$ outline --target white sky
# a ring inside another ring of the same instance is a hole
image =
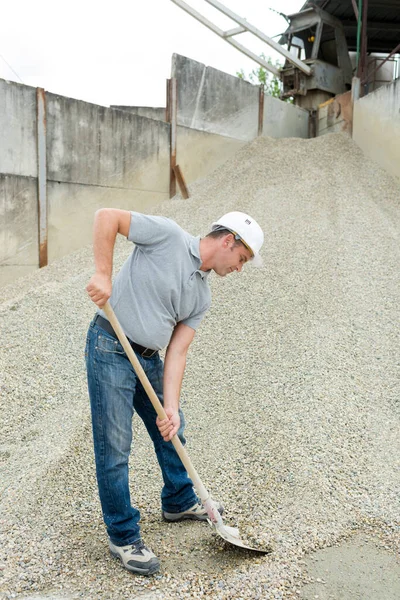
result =
[[[169,0],[69,0],[65,3],[54,0],[4,0],[1,10],[0,37],[0,78],[19,82],[36,87],[42,87],[51,92],[103,105],[165,106],[165,80],[170,77],[172,53],[178,53],[233,75],[242,68],[247,74],[256,64],[182,10]],[[271,37],[286,30],[286,21],[268,8],[290,14],[301,9],[304,0],[221,0],[226,6]],[[202,0],[185,0],[224,30],[238,26]],[[249,34],[242,34],[235,39],[247,46],[258,55],[263,52],[275,60],[278,56],[273,50]]]

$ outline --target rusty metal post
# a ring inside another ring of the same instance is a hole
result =
[[[363,0],[362,11],[361,39],[360,66],[359,76],[362,82],[365,79],[368,71],[367,46],[368,46],[367,33],[368,4],[368,0]],[[365,90],[362,90],[362,95],[365,96]]]
[[[319,109],[310,109],[309,111],[308,132],[308,137],[309,139],[314,138],[316,138],[318,134],[318,121]]]
[[[167,120],[170,124],[170,182],[169,193],[171,199],[176,193],[176,177],[175,173],[176,161],[177,135],[177,82],[176,78],[170,78],[167,83],[167,103],[166,114]]]
[[[260,85],[259,90],[259,104],[258,125],[258,136],[262,136],[263,132],[264,109],[264,96],[265,94],[263,85]]]
[[[38,173],[38,222],[39,244],[39,267],[45,267],[48,263],[48,226],[47,203],[47,173],[46,150],[46,101],[45,90],[42,88],[37,88],[36,99],[37,97],[37,151]]]

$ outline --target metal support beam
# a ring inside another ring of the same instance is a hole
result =
[[[204,0],[209,4],[227,16],[271,47],[283,56],[307,75],[311,75],[311,68],[306,65],[300,60],[294,57],[290,52],[285,49],[278,43],[273,40],[262,32],[225,6],[217,0]]]
[[[400,31],[400,23],[380,22],[369,20],[368,19],[367,26],[368,31],[379,31],[383,30],[389,32],[395,32]],[[356,20],[343,20],[342,23],[343,27],[347,29],[351,28],[356,29],[358,24]]]
[[[226,38],[243,33],[247,31],[244,27],[238,27],[224,32],[223,37]]]
[[[370,37],[368,41],[368,53],[378,52],[386,54],[391,51],[391,46],[388,46],[388,42],[384,40],[378,40]],[[355,51],[357,48],[357,42],[356,38],[352,37],[346,37],[347,41],[348,47],[350,51]]]
[[[176,177],[175,173],[177,145],[177,81],[175,77],[171,79],[167,80],[167,107],[166,112],[167,119],[170,124],[170,183],[169,194],[171,199],[176,193]]]
[[[320,21],[317,26],[316,32],[315,39],[313,43],[311,58],[314,60],[318,60],[318,52],[320,48],[320,44],[322,35],[323,25],[324,25],[322,21]]]
[[[225,32],[219,28],[187,4],[182,0],[170,0],[197,20],[226,41],[238,50],[253,60],[264,68],[278,77],[280,77],[280,71],[258,56],[230,37],[225,37],[225,34],[230,32]]]
[[[48,263],[48,225],[47,202],[47,174],[46,151],[46,101],[45,90],[42,88],[37,88],[36,92],[37,106],[37,151],[38,173],[38,223],[39,245],[39,267],[45,267]]]
[[[358,8],[356,1],[357,0],[352,0],[352,4],[356,19],[358,22],[359,17],[359,13]],[[356,28],[357,27],[357,23],[355,23]]]
[[[220,3],[213,0],[205,0],[217,8],[227,16],[238,23],[241,27],[234,30],[228,30],[226,33],[182,0],[171,0],[171,1],[219,36],[238,50],[253,60],[275,76],[280,77],[280,71],[232,38],[237,33],[243,33],[242,29],[255,35],[265,43],[274,49],[302,71],[308,75],[310,75],[312,71],[310,67],[294,56],[271,38],[267,36],[243,19],[225,7]]]

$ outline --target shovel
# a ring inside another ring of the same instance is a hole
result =
[[[262,550],[249,546],[242,541],[238,529],[224,525],[222,518],[216,506],[202,482],[193,465],[185,449],[177,435],[174,435],[171,441],[195,487],[208,516],[208,521],[222,538],[233,545],[243,548],[260,552],[268,552],[268,550]],[[168,418],[161,403],[158,398],[119,323],[117,317],[108,301],[103,308],[103,310],[112,326],[131,363],[149,398],[159,418],[163,420]]]

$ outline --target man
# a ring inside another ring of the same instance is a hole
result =
[[[207,516],[193,489],[193,485],[170,440],[176,433],[184,445],[184,417],[178,406],[187,353],[195,332],[211,303],[208,275],[213,269],[220,277],[241,269],[247,261],[257,261],[263,241],[263,231],[252,218],[241,212],[230,212],[212,225],[212,232],[202,239],[191,236],[170,219],[115,209],[102,209],[96,212],[94,227],[94,246],[95,272],[87,287],[88,294],[99,309],[109,300],[148,378],[165,409],[167,420],[159,419],[103,311],[99,310],[90,326],[87,339],[86,359],[91,407],[97,479],[104,520],[109,538],[110,551],[130,571],[146,575],[154,574],[159,568],[159,560],[144,544],[140,536],[139,511],[131,505],[128,476],[128,465],[132,436],[131,420],[135,411],[141,417],[153,442],[164,483],[161,495],[162,517],[171,523],[185,519],[206,520]],[[113,253],[117,233],[122,234],[135,244],[135,248],[111,285]],[[157,352],[166,347],[165,365]]]

